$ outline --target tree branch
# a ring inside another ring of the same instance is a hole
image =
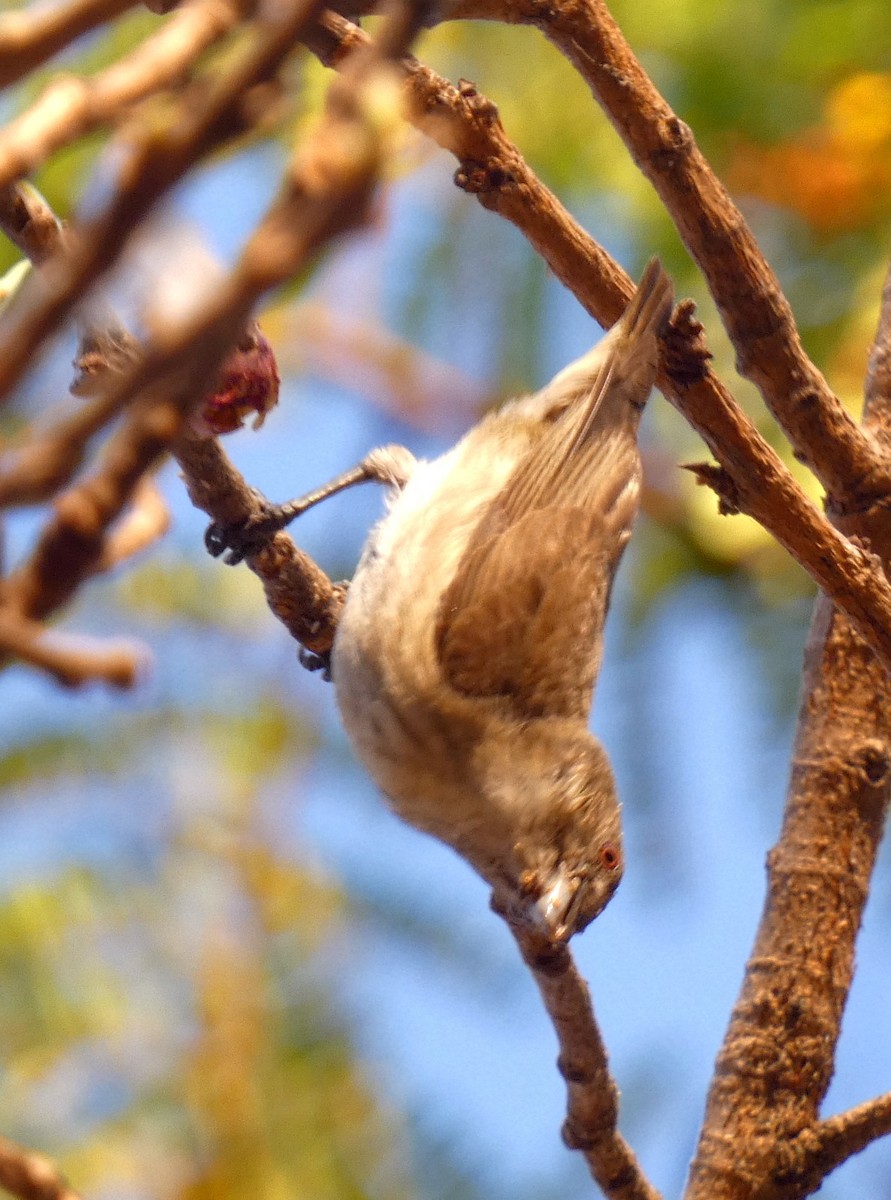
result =
[[[829,1173],[852,1156],[866,1148],[872,1141],[891,1134],[891,1093],[886,1093],[841,1114],[822,1120],[807,1138],[798,1139],[805,1144],[800,1147],[788,1146],[790,1157],[796,1159],[795,1170],[803,1176],[813,1174],[812,1191],[816,1191]]]
[[[126,508],[144,475],[152,468],[178,434],[195,394],[191,379],[181,393],[147,398],[135,407],[108,444],[97,469],[56,498],[53,514],[43,529],[29,558],[7,577],[3,590],[3,605],[28,618],[44,618],[68,602],[79,586],[99,569],[108,530]]]
[[[218,519],[239,519],[256,500],[216,447],[202,444],[197,432],[181,437],[184,422],[236,339],[262,293],[300,271],[328,239],[364,220],[383,153],[381,122],[365,104],[365,94],[385,83],[378,70],[377,55],[369,52],[347,80],[332,90],[328,111],[314,134],[299,149],[280,194],[249,239],[235,269],[219,284],[207,305],[187,321],[155,322],[154,335],[135,361],[110,378],[96,403],[109,414],[142,397],[124,428],[133,441],[113,441],[116,472],[106,471],[69,491],[60,503],[32,558],[7,583],[7,601],[24,614],[44,615],[64,603],[100,561],[107,528],[120,512],[124,498],[165,447],[179,437],[178,456],[188,477],[191,494]],[[330,647],[343,593],[283,536],[250,561],[265,581],[271,607],[310,649],[324,654]],[[408,20],[395,20],[384,27],[398,50],[411,34],[415,13]],[[144,422],[164,425],[155,437]],[[120,210],[120,197],[111,207]]]
[[[130,130],[124,140],[127,162],[115,194],[100,217],[82,227],[73,227],[66,233],[65,252],[46,262],[41,276],[27,282],[14,314],[9,314],[0,334],[0,397],[6,397],[21,377],[34,354],[96,280],[116,260],[132,232],[153,206],[197,161],[228,140],[250,128],[257,116],[247,102],[251,89],[273,77],[316,12],[317,0],[299,0],[275,6],[273,18],[258,22],[257,40],[236,66],[217,79],[211,89],[186,90],[162,133],[148,120],[138,131]]]
[[[844,1118],[820,1123],[818,1114],[831,1078],[843,1012],[853,973],[855,944],[891,796],[891,678],[847,620],[822,596],[817,603],[805,654],[805,673],[786,809],[779,844],[768,856],[768,894],[741,993],[716,1064],[699,1144],[691,1170],[688,1200],[796,1200],[811,1193],[844,1156],[864,1147],[869,1119],[853,1121],[850,1143],[841,1131]],[[891,306],[887,291],[871,355],[866,418],[882,443],[887,444],[891,407],[886,374]],[[850,532],[866,540],[887,569],[891,559],[891,519],[885,506],[878,504],[845,522]],[[832,1153],[819,1150],[824,1137]]]
[[[133,51],[90,79],[69,74],[56,76],[29,107],[0,130],[0,187],[32,172],[54,153],[77,139],[120,118],[137,101],[180,82],[205,51],[234,27],[248,5],[245,0],[194,0],[175,13],[161,28]]]
[[[588,988],[565,944],[544,943],[530,930],[507,922],[523,957],[534,978],[558,1039],[559,1048],[558,1067],[567,1084],[567,1115],[562,1135],[568,1147],[583,1153],[593,1177],[609,1200],[658,1200],[659,1194],[647,1181],[632,1150],[618,1131],[618,1089],[608,1067],[607,1055],[593,1009]]]
[[[144,673],[150,661],[144,646],[134,642],[89,638],[83,635],[62,634],[48,628],[39,621],[31,621],[4,606],[0,610],[0,658],[11,657],[44,671],[66,687],[77,688],[96,681],[117,688],[130,689]]]
[[[874,648],[891,666],[891,588],[868,555],[847,540],[812,504],[781,461],[707,364],[709,353],[689,302],[681,302],[674,318],[668,344],[664,349],[657,385],[701,434],[726,473],[708,476],[707,483],[718,488],[725,511],[744,511],[761,523],[853,619]],[[606,328],[619,318],[635,287],[625,272],[567,211],[532,172],[501,126],[495,106],[466,81],[456,88],[412,58],[402,60],[409,119],[460,160],[456,181],[488,208],[514,223],[583,306]],[[366,45],[366,36],[346,19],[327,12],[307,37],[307,44],[324,62],[341,68],[355,49]]]
[[[39,265],[59,249],[61,227],[58,219],[38,192],[27,183],[0,184],[0,229],[33,264]]]
[[[804,351],[791,310],[747,223],[699,150],[692,132],[672,111],[638,62],[603,0],[559,0],[547,4],[534,0],[509,1],[503,18],[536,25],[575,66],[621,136],[638,166],[657,191],[686,245],[705,276],[737,353],[738,370],[756,384],[769,408],[790,439],[797,456],[809,465],[824,485],[834,506],[857,508],[891,491],[891,475],[885,458],[858,427]]]
[[[19,1200],[79,1200],[79,1196],[68,1185],[51,1162],[42,1155],[26,1150],[7,1138],[0,1137],[0,1185]]]
[[[0,16],[0,88],[4,88],[26,75],[77,38],[135,6],[134,0],[69,0],[68,4],[48,5],[6,13]]]
[[[889,796],[890,731],[884,716],[891,708],[887,675],[848,624],[821,599],[808,655],[809,666],[792,789],[781,844],[771,857],[767,907],[740,1001],[718,1063],[688,1195],[698,1198],[789,1198],[806,1194],[813,1186],[779,1149],[812,1133],[829,1078],[853,961],[853,949]],[[506,157],[503,145],[467,154],[466,128],[486,107],[477,102],[458,133],[452,117],[461,105],[437,83],[418,107],[418,117],[434,126],[445,116],[448,132],[433,135],[471,165],[460,170],[457,181],[483,197],[487,206],[506,212],[505,196],[515,189],[541,213],[549,210],[539,203],[519,156]],[[791,352],[778,358],[779,375],[766,378],[771,387],[799,375],[814,385],[820,399],[815,417],[793,407],[790,424],[799,438],[813,439],[827,457],[840,436],[849,458],[843,471],[826,470],[829,482],[846,486],[861,467],[863,447],[874,457],[875,450],[845,418],[836,429],[834,400],[802,355],[795,330],[779,321],[776,327],[792,335]],[[676,345],[666,367],[677,396],[711,383],[703,358],[678,353]],[[731,467],[721,481],[725,506],[740,507],[737,480],[750,490],[768,485],[775,497],[784,493],[766,471],[747,477]],[[733,449],[752,460],[753,439],[730,405],[720,405],[721,435],[730,425]],[[725,453],[712,416],[698,421],[720,460]],[[559,274],[562,262],[539,234],[530,238]],[[875,545],[881,529],[873,522],[859,522],[854,530]],[[430,84],[429,74],[409,63],[410,86]],[[462,87],[458,100],[477,99],[473,88]],[[839,545],[837,533],[823,534],[820,542]],[[878,494],[884,495],[880,472],[872,476]],[[675,328],[692,314],[676,314]],[[563,261],[573,265],[574,253],[569,249]],[[529,217],[516,221],[525,230]],[[487,123],[477,120],[473,134]]]
[[[346,592],[345,585],[334,584],[315,562],[298,549],[287,533],[279,532],[260,551],[247,557],[247,564],[263,583],[269,607],[296,640],[313,653],[324,656],[330,651]],[[231,462],[217,439],[186,435],[173,447],[176,457],[183,471],[189,495],[194,505],[206,512],[211,519],[226,524],[236,524],[261,515],[262,497],[248,485]]]

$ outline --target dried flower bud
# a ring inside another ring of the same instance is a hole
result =
[[[225,434],[239,429],[250,414],[254,414],[253,428],[259,428],[268,413],[278,402],[280,380],[274,351],[256,323],[252,322],[248,327],[243,338],[223,363],[215,390],[205,397],[192,420],[194,432],[208,436]]]

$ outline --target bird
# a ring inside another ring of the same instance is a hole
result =
[[[666,330],[673,303],[673,284],[656,258],[649,263],[622,317],[599,343],[534,394],[513,400],[483,418],[451,449],[432,461],[416,460],[405,447],[384,446],[327,488],[279,509],[282,522],[332,491],[369,478],[388,485],[387,510],[366,541],[339,620],[330,663],[338,708],[354,750],[399,818],[452,847],[492,888],[492,906],[508,919],[556,943],[565,943],[600,914],[617,889],[624,869],[620,807],[608,754],[588,727],[613,580],[639,508],[642,476],[636,429],[656,376],[659,336]],[[210,530],[210,552],[243,556],[230,532]]]

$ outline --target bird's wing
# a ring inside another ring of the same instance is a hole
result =
[[[521,719],[537,716],[587,716],[599,662],[599,646],[613,577],[638,507],[640,468],[636,439],[637,419],[652,385],[657,354],[656,335],[671,309],[671,285],[658,263],[651,263],[619,326],[611,333],[602,356],[579,381],[564,372],[536,400],[546,415],[552,388],[557,413],[484,514],[440,603],[436,633],[436,649],[444,679],[464,695],[502,697]]]
[[[585,717],[589,709],[599,660],[598,647],[612,579],[598,536],[599,519],[580,509],[538,509],[476,547],[441,601],[436,636],[440,667],[447,682],[461,694],[479,697],[501,697],[521,719],[552,715]]]
[[[639,418],[654,382],[658,353],[657,337],[670,315],[673,293],[672,283],[656,258],[651,260],[622,318],[595,350],[563,370],[533,401],[548,426],[545,433],[521,462],[498,499],[509,523],[533,509],[558,503],[568,507],[577,505],[606,514],[621,494],[632,462],[637,463],[636,431]]]

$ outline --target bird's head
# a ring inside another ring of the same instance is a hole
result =
[[[507,836],[505,850],[484,874],[493,885],[493,904],[511,918],[534,925],[554,941],[565,941],[586,927],[607,905],[622,878],[623,864],[620,811],[610,764],[602,745],[583,726],[562,721],[536,721],[499,739],[484,751],[486,800],[498,809]]]

